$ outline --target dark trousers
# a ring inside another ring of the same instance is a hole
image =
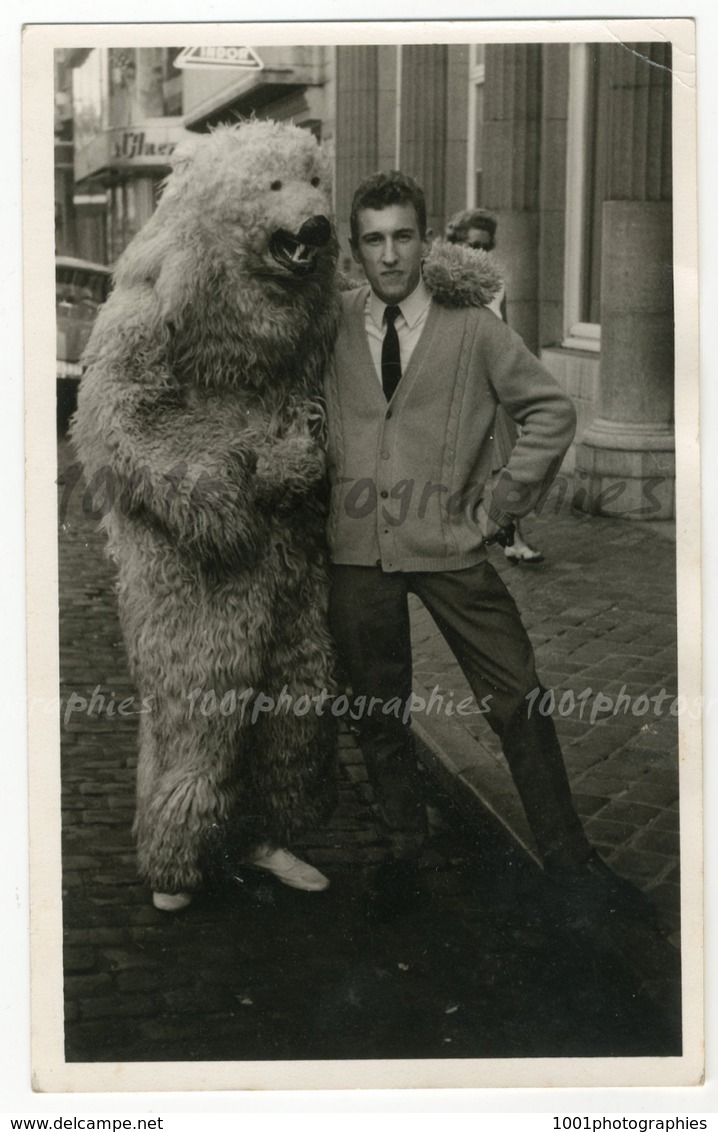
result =
[[[526,697],[539,686],[532,647],[513,599],[491,564],[484,562],[474,567],[450,572],[385,573],[378,567],[333,566],[330,599],[330,625],[352,686],[354,699],[360,698],[365,710],[355,707],[361,743],[381,816],[398,854],[411,855],[425,835],[426,817],[411,730],[402,718],[413,689],[408,594],[414,592],[429,611],[460,664],[475,697],[475,708],[490,707],[483,716],[499,737],[542,859],[546,864],[569,865],[585,860],[590,849],[572,802],[564,762],[552,720],[538,712],[539,697]],[[373,711],[366,710],[374,698]]]

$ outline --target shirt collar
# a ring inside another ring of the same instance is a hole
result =
[[[423,280],[421,278],[414,291],[398,304],[402,315],[409,327],[413,328],[431,301],[431,296]],[[369,313],[378,328],[383,327],[384,312],[388,304],[379,298],[371,289],[369,299]]]

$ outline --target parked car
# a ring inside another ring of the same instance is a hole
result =
[[[77,404],[77,390],[82,371],[81,358],[98,311],[108,296],[111,282],[111,269],[107,266],[68,256],[56,256],[56,327],[57,349],[57,416],[58,428],[64,430]]]

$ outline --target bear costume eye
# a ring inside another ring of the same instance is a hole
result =
[[[320,184],[320,179],[318,176],[314,176],[311,180],[311,185],[314,187],[318,187]]]
[[[276,180],[271,183],[270,188],[273,191],[277,191],[281,190],[282,186],[281,180]]]

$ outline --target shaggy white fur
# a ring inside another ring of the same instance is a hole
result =
[[[333,689],[331,644],[325,625],[326,591],[322,372],[336,332],[335,241],[329,222],[329,174],[319,147],[310,133],[288,125],[259,121],[216,130],[180,148],[157,210],[118,262],[113,293],[99,317],[88,347],[73,436],[87,474],[107,467],[116,487],[116,504],[103,521],[119,572],[118,598],[127,651],[140,695],[150,697],[152,710],[141,717],[136,828],[140,874],[159,893],[189,892],[200,886],[208,841],[229,818],[251,838],[286,843],[299,828],[321,820],[332,800],[334,730],[329,712],[294,713],[297,701]],[[291,707],[250,720],[252,701],[241,698],[250,688],[278,701],[285,686]]]
[[[444,305],[453,307],[489,305],[502,286],[501,275],[492,256],[479,249],[474,249],[461,245],[453,245],[438,239],[433,244],[429,255],[423,265],[423,277],[427,287],[436,301]]]

